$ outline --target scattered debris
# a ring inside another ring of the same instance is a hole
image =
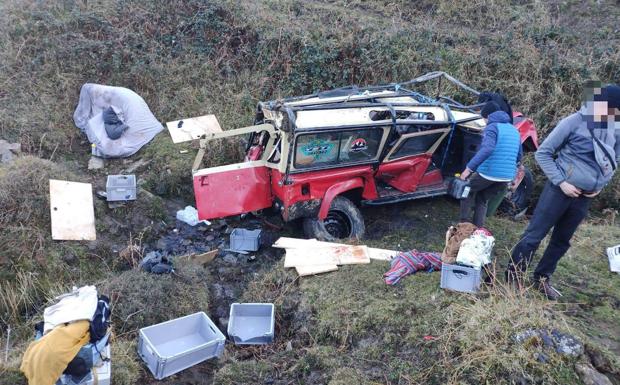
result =
[[[615,245],[617,246],[607,248],[607,253],[609,260],[610,269],[612,272],[616,272],[620,274],[620,245]]]
[[[52,239],[57,240],[96,240],[96,235],[94,211],[92,188],[91,184],[56,180],[50,179],[50,209],[51,217]]]
[[[273,342],[274,336],[275,314],[274,305],[271,303],[232,303],[230,309],[230,313],[227,330],[229,336],[236,345],[246,345],[267,344]]]
[[[8,163],[14,160],[15,157],[21,153],[21,144],[17,143],[10,143],[5,140],[0,140],[0,163]]]
[[[216,249],[204,253],[196,254],[190,254],[178,257],[176,258],[180,261],[185,261],[196,264],[200,265],[204,265],[212,261],[218,254],[220,250]]]
[[[598,371],[589,364],[580,363],[576,363],[575,368],[581,379],[585,385],[613,385],[609,378],[603,374]]]
[[[556,329],[550,331],[539,329],[529,329],[512,336],[516,343],[523,344],[530,344],[542,346],[542,347],[561,355],[569,357],[580,357],[584,352],[584,345],[575,337],[568,334],[562,333]]]
[[[138,343],[138,353],[156,379],[160,380],[209,359],[221,356],[224,350],[225,337],[215,325],[211,319],[203,312],[193,314],[140,329]]]
[[[96,170],[101,169],[105,167],[105,160],[102,158],[93,155],[89,160],[88,165],[88,170]]]
[[[188,224],[191,226],[195,226],[200,223],[203,223],[210,226],[210,222],[206,220],[202,220],[202,221],[198,219],[198,211],[194,207],[190,206],[186,206],[185,209],[177,211],[176,215],[176,219],[183,222]]]
[[[146,254],[146,255],[140,263],[139,266],[144,271],[156,274],[166,274],[173,273],[174,271],[172,262],[165,256],[163,256],[160,252],[156,251],[152,251]]]
[[[206,115],[198,117],[190,118],[176,121],[168,122],[166,124],[172,139],[173,143],[180,143],[194,140],[204,138],[206,134],[222,132],[222,129],[215,115]]]
[[[135,200],[137,196],[136,183],[136,179],[135,175],[108,175],[106,185],[106,197],[107,201],[122,201]]]

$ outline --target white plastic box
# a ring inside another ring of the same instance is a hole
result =
[[[135,175],[108,175],[106,185],[106,189],[107,201],[120,201],[135,200],[137,195],[136,186],[136,180]]]
[[[138,353],[154,376],[158,380],[162,379],[211,358],[219,357],[223,353],[225,341],[225,337],[204,312],[197,313],[140,329],[138,344]]]
[[[253,230],[249,230],[241,228],[236,228],[231,232],[230,239],[230,249],[234,250],[245,251],[257,251],[260,246],[261,229]]]
[[[273,342],[274,338],[275,314],[274,305],[270,303],[232,303],[230,310],[228,329],[228,335],[236,345],[265,344]]]
[[[447,289],[460,292],[471,293],[476,293],[479,291],[481,280],[481,270],[475,268],[459,265],[449,264],[443,263],[441,271],[441,280],[440,287],[443,289]]]

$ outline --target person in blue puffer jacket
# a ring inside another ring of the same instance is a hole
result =
[[[487,122],[480,148],[474,156],[467,164],[465,169],[459,177],[464,180],[469,179],[470,192],[467,198],[461,200],[460,207],[460,222],[471,222],[478,227],[483,227],[486,215],[489,200],[493,197],[506,189],[508,183],[515,178],[517,171],[517,166],[521,159],[522,153],[520,135],[516,127],[512,125],[509,115],[501,109],[497,103],[490,101],[485,104],[481,111],[481,115]],[[473,209],[473,221],[472,218],[472,207]]]

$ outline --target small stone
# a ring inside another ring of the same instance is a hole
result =
[[[582,363],[576,363],[575,368],[581,379],[585,385],[613,385],[609,378],[592,367],[591,365]]]
[[[10,143],[5,140],[0,140],[0,163],[8,163],[14,160],[17,155],[21,153],[21,144],[17,143]]]
[[[184,246],[188,246],[192,244],[192,241],[189,239],[185,239],[182,241],[182,245]]]
[[[92,155],[88,163],[88,170],[96,170],[101,169],[105,167],[105,163],[104,159],[99,157],[93,156]]]
[[[97,248],[99,244],[97,240],[92,241],[88,242],[87,246],[90,252],[91,251],[95,251]]]
[[[232,265],[236,265],[238,262],[237,258],[232,254],[228,253],[223,258],[223,260],[227,263]]]
[[[286,345],[285,351],[286,350],[288,352],[292,351],[293,349],[292,345],[292,341],[288,341]]]
[[[206,241],[210,242],[214,240],[216,238],[212,235],[209,235],[206,237]]]

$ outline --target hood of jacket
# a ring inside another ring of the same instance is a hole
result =
[[[502,111],[495,111],[489,115],[487,124],[498,123],[510,123],[511,121],[509,116],[506,112]]]

